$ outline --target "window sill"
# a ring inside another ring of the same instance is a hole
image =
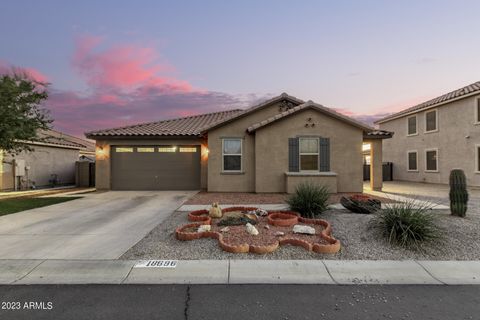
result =
[[[412,134],[408,134],[405,136],[409,137],[418,136],[418,131],[417,133]]]
[[[439,170],[425,170],[426,173],[439,173]]]
[[[305,172],[285,172],[285,175],[288,176],[337,176],[337,173],[333,172],[307,172],[303,171]]]
[[[436,130],[426,131],[424,131],[424,134],[435,133],[439,131],[437,128]]]
[[[420,171],[418,170],[407,170],[407,172],[412,172],[417,173]]]
[[[241,171],[223,171],[219,174],[224,175],[242,175],[246,173],[242,171]]]

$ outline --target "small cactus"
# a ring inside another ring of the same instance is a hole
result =
[[[450,172],[449,182],[450,186],[450,190],[449,194],[451,214],[457,216],[461,217],[465,217],[467,209],[468,198],[468,194],[466,186],[466,177],[463,171],[459,169],[455,169]]]

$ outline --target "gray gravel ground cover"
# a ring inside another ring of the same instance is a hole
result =
[[[332,224],[334,236],[342,242],[342,250],[336,254],[321,254],[308,252],[302,248],[290,246],[280,246],[275,252],[263,255],[251,254],[233,254],[225,252],[218,246],[217,239],[202,239],[190,241],[180,241],[175,238],[174,231],[177,227],[188,223],[187,212],[176,212],[155,228],[143,239],[123,255],[120,259],[172,259],[185,260],[208,259],[308,259],[375,260],[402,260],[407,259],[430,260],[480,260],[480,214],[471,214],[464,218],[452,217],[448,210],[432,210],[438,217],[437,223],[443,230],[444,240],[424,247],[423,251],[410,251],[397,247],[393,247],[377,236],[368,226],[373,215],[352,214],[345,210],[328,210],[320,217],[327,220]]]

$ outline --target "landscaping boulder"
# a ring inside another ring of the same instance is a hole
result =
[[[315,232],[315,228],[309,226],[303,225],[295,225],[293,228],[293,232],[295,233],[306,234],[315,235],[316,231]]]
[[[249,234],[254,235],[255,235],[255,236],[259,234],[258,230],[251,224],[249,223],[246,224],[246,229]]]
[[[202,225],[198,228],[197,232],[201,233],[209,231],[211,231],[211,225]]]

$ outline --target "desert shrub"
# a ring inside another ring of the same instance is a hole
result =
[[[400,246],[409,249],[419,250],[424,243],[441,239],[442,229],[436,225],[436,218],[431,212],[432,207],[424,203],[416,204],[412,201],[406,201],[399,203],[391,204],[385,209],[378,212],[370,222],[370,227],[375,230],[391,244]]]
[[[463,171],[459,169],[455,169],[450,172],[449,182],[450,188],[449,196],[450,202],[450,207],[452,215],[461,217],[465,217],[467,209],[468,200],[469,196],[467,191],[466,182],[466,177]]]
[[[324,186],[305,182],[298,185],[294,193],[286,201],[289,205],[292,210],[300,213],[302,217],[313,218],[318,215],[327,210],[328,206],[329,192],[330,193],[328,188]]]

